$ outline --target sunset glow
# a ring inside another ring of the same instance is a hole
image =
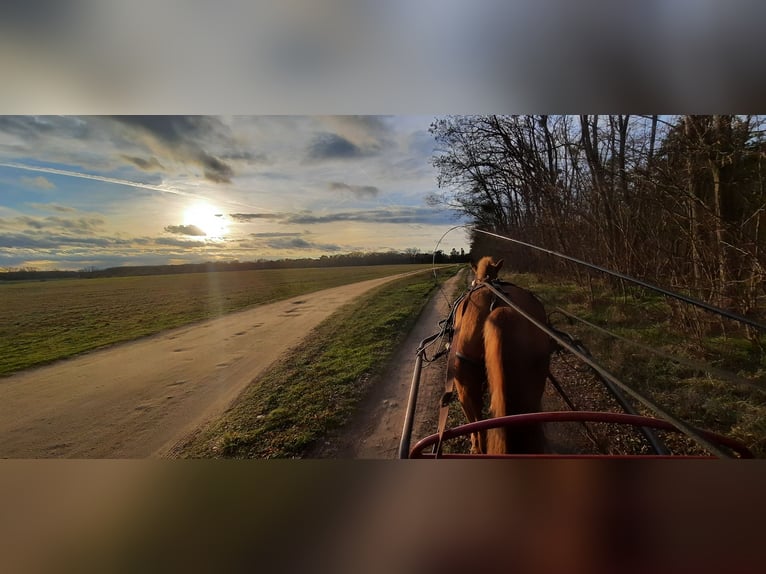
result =
[[[444,234],[459,222],[450,208],[426,200],[441,194],[431,160],[436,146],[429,129],[432,116],[151,116],[0,116],[0,269],[80,270],[126,266],[237,260],[241,261],[319,258],[357,252],[377,253],[410,250],[431,253]],[[437,245],[446,252],[467,247],[465,232],[455,231]]]
[[[225,237],[228,231],[228,226],[227,221],[223,213],[219,210],[207,203],[199,202],[188,207],[184,212],[184,225],[196,228],[202,231],[206,237],[213,239],[219,239]]]

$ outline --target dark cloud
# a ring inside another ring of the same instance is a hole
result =
[[[283,222],[294,224],[315,224],[354,221],[359,222],[408,224],[442,224],[454,222],[454,216],[449,212],[428,208],[406,207],[386,208],[370,210],[363,210],[344,212],[339,212],[323,215],[313,215],[309,213],[292,214],[285,217]]]
[[[47,249],[57,247],[59,242],[54,241],[52,237],[46,235],[42,236],[31,235],[22,233],[2,233],[0,236],[0,248],[8,249],[9,248],[26,248]]]
[[[280,219],[284,217],[284,216],[280,214],[268,213],[230,213],[229,217],[235,221],[240,222],[245,222],[257,219]]]
[[[200,142],[224,148],[222,153],[234,155],[248,153],[238,149],[234,143],[229,128],[217,118],[206,116],[136,116],[111,116],[114,120],[136,133],[149,137],[162,148],[163,152],[181,162],[195,164],[201,166],[205,178],[216,183],[229,183],[234,174],[233,167],[203,148]]]
[[[331,133],[322,133],[317,135],[309,145],[307,152],[307,159],[315,161],[319,161],[333,159],[348,159],[360,157],[366,155],[362,149],[347,139],[337,134]]]
[[[240,242],[240,247],[252,249],[267,248],[282,250],[316,250],[328,252],[334,252],[342,250],[342,247],[335,244],[317,243],[310,239],[311,234],[307,232],[261,232],[248,234],[253,240]]]
[[[41,138],[56,135],[63,137],[82,139],[88,135],[89,131],[87,123],[78,117],[68,116],[0,116],[0,131],[15,135],[27,141],[37,141]]]
[[[56,250],[74,247],[89,249],[97,248],[101,249],[126,246],[131,244],[130,240],[106,237],[91,237],[80,235],[61,235],[22,233],[2,233],[0,237],[0,248],[9,249],[45,249]]]
[[[367,197],[372,198],[377,196],[379,192],[379,188],[372,186],[366,186],[352,185],[340,182],[331,182],[328,187],[333,191],[346,191],[350,192],[359,198]]]
[[[46,222],[48,222],[55,226],[58,226],[65,229],[81,232],[93,232],[100,228],[104,225],[104,219],[96,217],[92,217],[88,218],[84,217],[75,219],[68,219],[54,216],[46,218]]]
[[[80,233],[91,233],[102,227],[104,223],[103,219],[98,217],[64,218],[56,216],[51,216],[43,218],[35,218],[27,216],[21,216],[14,219],[15,222],[24,226],[39,230],[46,229],[55,229],[73,231]]]
[[[454,224],[455,220],[455,214],[449,211],[424,207],[388,207],[376,209],[339,212],[317,215],[309,211],[304,211],[297,213],[249,214],[228,214],[232,219],[239,222],[255,219],[271,219],[282,223],[303,225],[352,221],[376,223],[419,224],[433,225]]]
[[[257,154],[244,150],[234,150],[232,151],[226,152],[219,155],[220,158],[225,160],[244,161],[252,164],[253,163],[267,164],[271,161],[266,154]]]
[[[217,119],[206,116],[131,115],[129,116],[111,116],[117,121],[123,124],[134,127],[154,135],[157,139],[173,144],[187,144],[190,138],[204,136],[224,130],[225,126]]]
[[[296,237],[300,237],[303,233],[291,233],[269,232],[264,232],[260,233],[251,233],[250,236],[257,238],[275,238]]]
[[[171,225],[164,228],[166,232],[180,235],[193,236],[206,236],[207,234],[201,229],[197,226],[193,225]]]
[[[161,245],[177,247],[198,247],[205,244],[203,241],[185,240],[176,238],[162,237],[154,239],[154,243]]]
[[[37,209],[51,209],[63,213],[73,213],[77,211],[77,210],[71,207],[57,204],[33,204],[31,205]]]
[[[206,116],[96,116],[0,116],[0,131],[15,135],[29,143],[35,143],[55,136],[63,139],[85,141],[92,145],[99,145],[105,136],[115,145],[132,152],[121,154],[121,158],[143,171],[157,171],[165,169],[162,159],[170,159],[179,163],[199,166],[205,178],[216,183],[230,183],[235,171],[225,158],[239,161],[245,159],[252,161],[262,158],[245,149],[241,149],[233,137],[230,128],[217,118]],[[151,157],[144,157],[142,152],[149,153]]]
[[[317,250],[330,252],[339,251],[342,249],[340,246],[332,244],[321,244],[312,242],[300,237],[286,237],[282,238],[277,238],[266,242],[267,246],[273,249],[292,249],[313,250]]]
[[[200,163],[204,169],[204,176],[211,181],[218,183],[229,183],[234,174],[233,170],[229,165],[214,157],[203,153],[199,158]]]
[[[146,171],[153,170],[159,170],[163,169],[162,164],[155,157],[151,157],[147,159],[144,158],[126,155],[121,156],[141,169]]]

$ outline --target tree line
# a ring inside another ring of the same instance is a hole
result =
[[[448,254],[441,250],[425,253],[413,247],[402,252],[355,252],[342,254],[324,255],[318,258],[305,258],[245,261],[218,261],[197,263],[166,265],[124,266],[101,269],[91,267],[75,271],[53,270],[38,270],[29,266],[16,269],[8,268],[0,271],[0,281],[114,277],[234,271],[269,269],[383,265],[414,264],[429,264],[433,262],[438,264],[468,262],[468,256],[463,249],[459,251],[452,249]]]
[[[435,121],[430,128],[438,147],[433,159],[441,192],[430,197],[432,203],[446,204],[468,216],[477,227],[557,251],[670,288],[680,289],[698,298],[751,317],[763,317],[766,215],[764,117],[733,115],[638,116],[626,115],[486,115],[445,117]],[[506,242],[501,245],[484,234],[472,234],[471,254],[504,250],[519,269],[557,269],[564,265],[584,281],[586,272]]]

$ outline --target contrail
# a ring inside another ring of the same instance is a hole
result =
[[[108,177],[73,171],[47,167],[41,167],[15,163],[0,162],[0,167],[6,167],[35,172],[39,172],[91,180],[143,189],[151,190],[190,198],[198,200],[211,201],[206,197],[187,192],[165,185],[156,185],[115,178]],[[270,212],[275,212],[270,209],[251,205],[240,202],[225,199],[220,202]]]
[[[54,168],[33,166],[15,163],[0,163],[0,166],[13,168],[36,172],[46,173],[93,180],[151,190],[183,196],[196,198],[196,196],[183,191],[166,186],[135,182],[132,181],[78,172]]]

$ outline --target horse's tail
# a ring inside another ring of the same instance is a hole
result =
[[[510,307],[500,307],[491,312],[484,325],[485,360],[490,403],[490,415],[494,417],[539,411],[541,398],[548,368],[548,342],[540,336],[540,331]],[[518,453],[531,453],[542,452],[544,448],[544,437],[542,425],[527,425],[510,428],[491,429],[487,436],[487,453],[494,454],[513,452]],[[540,341],[544,341],[544,348],[539,345]]]
[[[491,417],[504,416],[507,412],[507,402],[505,381],[509,378],[509,365],[505,359],[507,355],[505,350],[508,344],[508,339],[503,332],[500,311],[506,308],[493,311],[487,319],[484,326],[485,363],[490,404],[489,408]],[[508,453],[507,434],[504,429],[490,429],[487,434],[487,452],[491,454]]]

